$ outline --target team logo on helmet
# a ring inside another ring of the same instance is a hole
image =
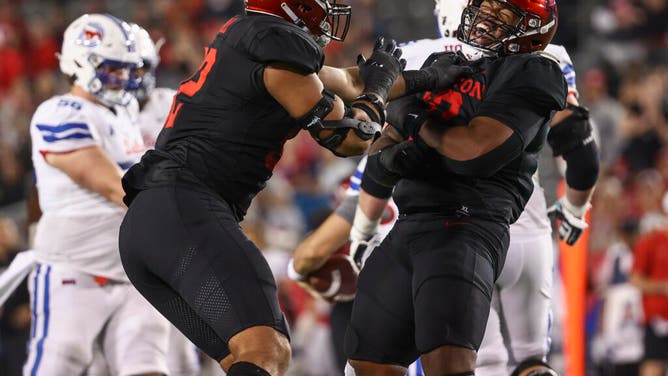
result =
[[[77,43],[82,45],[86,47],[96,47],[101,43],[104,38],[104,30],[99,24],[95,23],[89,23],[84,26],[82,31],[77,40]]]

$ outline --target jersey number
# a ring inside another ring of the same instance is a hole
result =
[[[170,111],[167,120],[166,118],[165,128],[172,128],[174,125],[174,120],[182,106],[183,103],[177,103],[177,99],[178,95],[183,94],[192,97],[202,88],[216,60],[217,54],[217,49],[208,46],[204,59],[195,73],[187,80],[182,83],[174,97]]]

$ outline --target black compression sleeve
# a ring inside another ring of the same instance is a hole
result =
[[[599,170],[599,157],[596,142],[590,142],[579,146],[563,154],[563,158],[567,162],[566,177],[566,181],[569,187],[578,190],[587,190],[593,187],[597,181]]]
[[[368,157],[367,162],[361,183],[361,188],[371,195],[377,198],[389,198],[392,194],[394,186],[399,177],[395,176],[381,165],[379,161],[380,153],[378,153]]]

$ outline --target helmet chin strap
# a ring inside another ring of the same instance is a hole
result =
[[[281,5],[282,10],[288,15],[293,22],[295,24],[300,27],[306,31],[308,31],[308,29],[305,25],[303,21],[297,16],[285,2],[282,2]]]
[[[305,31],[312,35],[318,45],[320,45],[323,49],[331,40],[331,38],[325,35],[316,36],[311,32],[305,24],[292,10],[285,2],[282,2],[281,5],[282,10],[288,15],[294,24],[301,28]]]

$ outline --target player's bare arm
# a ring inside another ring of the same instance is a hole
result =
[[[81,186],[97,193],[114,203],[125,208],[126,207],[122,200],[125,193],[122,187],[121,182],[122,171],[107,155],[99,146],[92,146],[65,153],[47,153],[44,158],[48,164],[59,169],[69,176],[74,182]]]
[[[362,94],[364,88],[364,84],[359,75],[359,67],[354,67],[338,68],[324,65],[318,75],[325,87],[338,95],[344,102],[348,103],[352,102],[355,98]],[[406,85],[403,75],[400,75],[390,90],[388,96],[388,100],[396,99],[406,94]]]
[[[468,125],[464,126],[449,127],[444,129],[435,124],[428,122],[421,128],[419,132],[420,136],[424,142],[444,156],[455,161],[469,161],[480,157],[495,149],[508,141],[513,134],[513,130],[508,126],[497,120],[489,117],[480,116],[472,119]]]
[[[370,194],[363,189],[360,189],[360,193],[358,205],[358,209],[356,213],[351,235],[354,240],[362,240],[362,238],[367,238],[371,236],[375,230],[377,223],[380,219],[387,204],[389,197],[382,198],[376,197]],[[404,140],[402,136],[393,126],[385,126],[380,137],[370,147],[369,155],[375,155],[382,149],[391,145],[397,144]],[[364,224],[368,221],[374,222],[373,228],[369,228],[370,226]],[[356,230],[359,233],[356,237]]]
[[[472,73],[471,69],[464,65],[459,65],[461,62],[455,54],[447,53],[434,53],[429,58],[426,66],[418,70],[403,71],[385,95],[389,101],[408,95],[429,90],[441,90],[449,88],[458,78]],[[358,96],[365,91],[364,71],[369,65],[362,55],[359,55],[357,67],[339,68],[324,66],[320,72],[319,76],[326,88],[337,94],[346,102],[352,101]],[[383,45],[379,46],[377,41],[374,52],[368,61],[375,58],[374,54],[382,55]],[[400,49],[397,48],[394,57],[399,60],[401,54]]]
[[[339,249],[348,241],[351,225],[347,220],[336,214],[332,214],[311,234],[299,244],[294,254],[294,270],[301,275],[307,275],[311,272],[323,266],[327,259]]]
[[[357,251],[355,243],[365,242],[372,238],[377,231],[381,218],[389,200],[390,194],[379,194],[376,191],[368,192],[362,187],[359,192],[358,203],[352,225],[350,231],[350,238],[353,244],[351,246],[351,254]],[[394,127],[388,125],[383,128],[381,135],[372,145],[369,152],[370,156],[375,155],[384,148],[399,143],[404,140],[402,136]]]
[[[304,75],[281,66],[266,66],[264,74],[265,85],[270,94],[280,103],[293,118],[300,119],[306,115],[324,98],[323,93],[324,86],[316,74]],[[362,155],[371,143],[371,138],[365,140],[361,138],[355,132],[351,132],[349,127],[342,142],[332,151],[345,156]],[[323,120],[344,120],[346,110],[343,102],[340,97],[334,96],[332,103],[332,109]],[[358,109],[353,109],[356,119],[364,121],[370,120],[367,114]],[[326,139],[336,131],[328,129],[322,129],[316,136],[321,139]]]

